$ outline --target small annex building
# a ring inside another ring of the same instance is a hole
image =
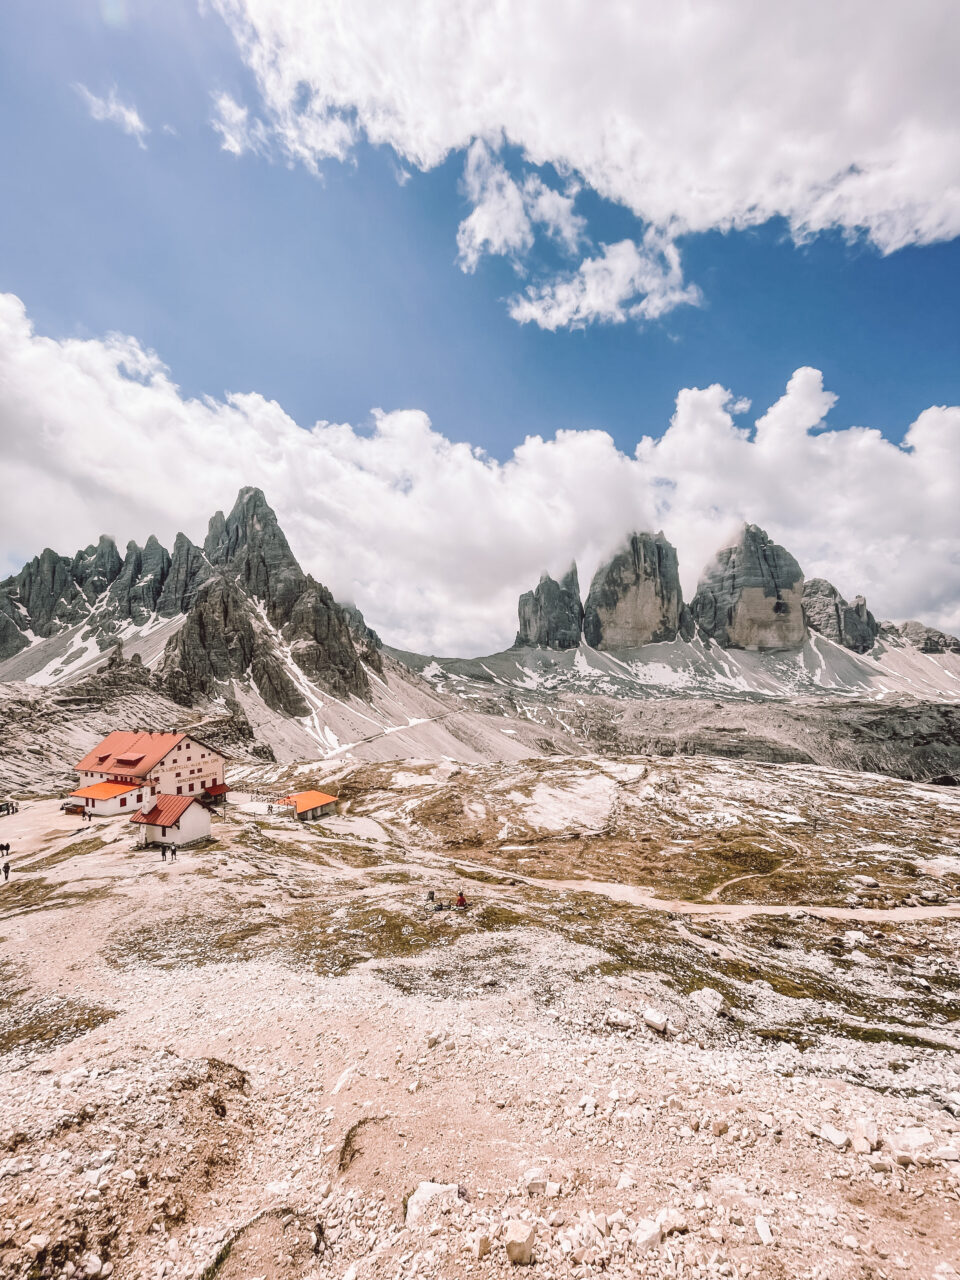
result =
[[[334,812],[337,804],[337,798],[328,794],[313,790],[290,794],[280,802],[284,806],[293,807],[296,819],[300,821],[313,821],[327,814]]]
[[[149,789],[145,791],[143,785],[115,782],[100,782],[83,787],[71,792],[71,797],[86,810],[94,810],[98,816],[110,817],[121,813],[126,809],[135,809],[143,803],[145,795],[151,799]]]
[[[209,810],[194,796],[158,795],[152,807],[146,806],[131,817],[131,822],[138,825],[138,842],[141,846],[159,842],[166,842],[182,845],[210,836],[211,818]]]

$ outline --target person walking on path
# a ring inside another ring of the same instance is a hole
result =
[[[166,861],[167,846],[165,844],[161,844],[160,850],[161,854],[161,861],[165,863]]]
[[[10,866],[9,860],[5,859],[3,863],[2,869],[5,883],[9,880]]]
[[[175,843],[170,846],[170,858],[171,862],[177,861],[177,846]]]

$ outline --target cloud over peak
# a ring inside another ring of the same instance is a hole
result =
[[[155,533],[168,544],[179,529],[199,539],[207,516],[252,481],[264,489],[303,563],[343,599],[353,599],[387,640],[402,647],[446,654],[489,652],[512,640],[517,596],[546,569],[562,573],[576,557],[583,583],[630,529],[661,529],[678,546],[685,593],[692,594],[699,571],[737,522],[754,520],[796,555],[808,576],[826,576],[848,597],[862,589],[877,616],[917,617],[955,631],[960,625],[960,550],[955,519],[960,503],[960,407],[929,407],[911,425],[901,448],[870,427],[831,428],[823,421],[835,402],[816,369],[798,368],[780,399],[751,425],[742,420],[748,406],[720,384],[679,390],[675,411],[662,436],[640,438],[632,455],[619,450],[603,430],[559,431],[552,440],[529,435],[504,462],[446,437],[419,411],[377,412],[372,431],[322,421],[304,430],[278,404],[255,393],[200,399],[184,398],[160,359],[126,335],[58,341],[36,334],[18,297],[0,294],[0,407],[5,465],[4,546],[10,572],[48,544],[67,554],[108,531],[121,542]],[[131,484],[131,476],[149,476],[149,484]]]

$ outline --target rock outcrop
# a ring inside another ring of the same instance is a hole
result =
[[[960,653],[960,638],[941,631],[914,620],[910,620],[899,625],[891,622],[884,622],[881,627],[881,638],[895,638],[905,641],[921,651],[929,654]]]
[[[782,650],[802,647],[806,634],[802,603],[804,580],[799,564],[784,548],[774,543],[762,529],[753,524],[744,526],[738,542],[721,550],[703,573],[690,609],[702,635],[715,641],[723,647],[753,650]]]
[[[233,680],[249,676],[268,706],[292,716],[305,716],[309,711],[309,705],[286,669],[268,631],[249,600],[236,584],[225,577],[219,576],[210,580],[201,590],[183,625],[169,641],[164,652],[160,673],[163,687],[172,699],[190,706],[198,696],[215,696]]]
[[[73,562],[47,548],[17,574],[0,584],[0,659],[11,656],[29,644],[32,637],[46,638],[80,622],[89,614],[91,607],[81,584],[72,572]]]
[[[808,628],[857,653],[865,653],[871,649],[879,632],[879,625],[867,608],[865,598],[860,594],[849,604],[832,585],[823,578],[813,578],[804,583],[802,597],[802,612]]]
[[[692,624],[682,598],[676,550],[665,538],[662,532],[655,534],[633,532],[625,548],[598,569],[593,578],[584,608],[583,639],[593,648],[606,650],[641,646],[692,634]]]
[[[164,584],[156,604],[157,613],[162,617],[172,617],[187,612],[194,602],[201,586],[213,576],[214,571],[203,552],[182,533],[178,533],[175,538],[174,547]]]
[[[514,647],[542,647],[559,650],[576,648],[580,642],[583,624],[584,610],[581,601],[577,568],[574,563],[559,583],[544,572],[536,589],[520,596],[518,606],[519,627]]]
[[[106,612],[116,622],[130,619],[136,626],[145,623],[156,610],[171,563],[170,555],[154,536],[150,535],[142,549],[133,541],[128,543],[121,570],[107,592]]]
[[[374,668],[378,673],[382,675],[382,639],[366,622],[362,612],[354,605],[340,605],[355,645],[363,661]]]

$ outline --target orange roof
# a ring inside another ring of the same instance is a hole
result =
[[[135,785],[124,783],[101,782],[81,788],[70,793],[72,796],[85,799],[111,799],[122,794],[128,793],[137,789]]]
[[[169,753],[187,735],[178,733],[159,733],[124,731],[112,731],[75,766],[78,771],[122,772],[137,776],[145,775]]]
[[[147,812],[141,811],[131,817],[131,822],[167,827],[175,825],[184,812],[198,799],[194,796],[178,796],[161,794],[156,797],[156,804]]]
[[[336,797],[317,791],[313,790],[292,794],[286,797],[282,803],[295,806],[296,813],[298,814],[336,802]]]

